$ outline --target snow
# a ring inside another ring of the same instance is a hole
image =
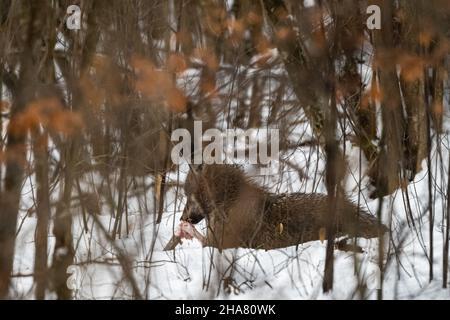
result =
[[[72,211],[74,243],[76,249],[74,265],[67,270],[70,275],[68,283],[71,288],[75,299],[133,299],[129,283],[117,258],[117,248],[126,253],[132,264],[133,274],[144,297],[148,299],[376,299],[379,286],[379,264],[378,240],[359,239],[358,244],[364,249],[364,253],[335,251],[335,275],[333,292],[322,294],[322,287],[326,242],[315,241],[292,247],[269,251],[248,249],[218,250],[209,247],[203,248],[197,240],[185,241],[173,251],[162,251],[171,237],[183,210],[185,199],[182,189],[171,188],[167,193],[163,220],[158,226],[155,222],[153,195],[149,194],[146,199],[130,197],[128,204],[129,235],[126,237],[123,224],[120,238],[110,243],[92,217],[88,216],[88,232],[84,233],[81,212]],[[392,242],[386,241],[382,258],[386,268],[382,285],[383,299],[450,299],[450,291],[442,288],[443,216],[445,201],[438,192],[435,199],[434,246],[434,280],[429,283],[428,250],[429,245],[427,205],[428,191],[427,163],[423,163],[423,169],[407,187],[415,224],[421,227],[420,234],[407,227],[406,210],[401,189],[386,197],[383,203],[383,223],[392,225]],[[302,169],[306,177],[300,177],[295,170],[282,164],[278,175],[252,177],[256,182],[264,185],[274,192],[326,192],[321,173],[324,169],[324,156],[314,147],[303,147],[280,155],[283,161],[290,161]],[[14,275],[11,296],[18,298],[33,298],[34,233],[36,225],[36,217],[26,212],[33,207],[33,180],[27,179],[24,186],[14,262]],[[379,201],[369,199],[368,180],[364,175],[367,165],[363,159],[361,169],[357,166],[359,162],[359,149],[347,143],[347,159],[350,166],[345,185],[347,195],[376,214]],[[199,70],[187,69],[176,83],[190,95],[197,95]],[[312,129],[304,124],[289,134],[293,141],[301,141],[312,137]],[[448,162],[443,160],[443,172],[433,172],[435,188],[446,185]],[[231,76],[218,77],[219,88],[222,84],[224,97],[235,95],[236,87],[224,85],[231,82]],[[109,231],[115,220],[108,214],[110,209],[104,206],[101,214],[95,217]],[[184,181],[189,168],[183,163],[179,173],[170,173],[169,181]],[[448,159],[448,139],[446,133],[442,141],[442,159]],[[54,238],[49,227],[49,265],[54,249]],[[363,176],[361,192],[358,197],[358,184],[361,171]],[[370,72],[363,66],[366,82],[370,84]],[[257,73],[253,70],[239,70],[257,77]],[[244,165],[248,173],[256,172],[252,166]],[[288,95],[284,99],[287,109],[292,98]],[[204,233],[206,227],[203,221],[197,228]],[[274,68],[267,72],[282,74],[281,69]],[[434,149],[432,163],[436,163],[438,153]],[[226,287],[222,280],[231,276],[231,280]],[[230,101],[231,109],[236,108],[236,101]],[[149,207],[149,213],[141,209]],[[59,192],[54,192],[55,200]],[[397,248],[394,254],[393,243]],[[47,298],[56,298],[49,294]]]
[[[181,189],[175,206],[175,190],[170,190],[167,199],[168,204],[161,224],[155,224],[153,213],[141,214],[136,198],[129,205],[130,236],[115,240],[115,245],[125,251],[132,261],[133,273],[145,298],[152,299],[376,299],[378,284],[378,239],[359,239],[358,243],[366,252],[359,254],[336,251],[334,290],[329,294],[322,294],[322,282],[326,242],[317,241],[277,250],[232,249],[221,252],[209,247],[203,248],[197,240],[186,240],[173,251],[162,251],[171,237],[181,215],[185,200]],[[428,246],[427,215],[423,214],[427,196],[426,164],[409,187],[415,222],[422,225],[421,235],[404,228],[406,214],[400,190],[384,200],[384,222],[388,224],[391,213],[394,228],[393,241],[399,247],[398,258],[392,253],[392,244],[385,243],[384,248],[391,250],[390,258],[385,252],[384,262],[388,261],[383,280],[383,298],[388,299],[449,299],[449,289],[442,289],[442,198],[436,198],[435,231],[434,235],[435,257],[434,264],[435,280],[428,282],[428,260],[426,254]],[[89,232],[84,234],[81,214],[75,214],[73,229],[77,249],[75,263],[67,273],[71,273],[70,282],[76,299],[132,299],[130,287],[115,254],[115,250],[89,216]],[[14,278],[14,293],[17,297],[33,298],[32,277],[25,275],[33,273],[35,217],[21,215],[20,220],[25,218],[17,239],[14,267],[15,273],[23,276]],[[285,183],[280,190],[324,191],[323,184],[308,179],[300,183],[297,178],[293,188],[291,179],[283,179]],[[367,204],[372,213],[376,212],[378,201],[368,201],[367,190],[362,192],[363,205]],[[114,223],[114,219],[105,214],[97,216],[106,229]],[[355,170],[346,183],[348,190],[354,190],[358,174]],[[293,157],[301,164],[306,165],[304,154],[294,153]],[[228,287],[224,287],[222,279],[231,276],[232,280]],[[181,166],[180,180],[184,179],[187,167]],[[261,180],[277,181],[279,177],[270,176]],[[348,158],[353,159],[358,150],[351,150]],[[365,290],[358,290],[358,283],[366,283]],[[204,233],[206,227],[203,222],[197,228]],[[49,237],[51,253],[54,245],[53,237]],[[323,166],[321,158],[312,160]],[[444,177],[436,176],[436,184]],[[445,148],[443,158],[448,157]],[[310,170],[316,170],[313,163]],[[23,189],[29,189],[31,182]],[[352,191],[354,197],[358,194]]]

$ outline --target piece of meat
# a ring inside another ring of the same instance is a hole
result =
[[[179,226],[177,230],[175,232],[175,236],[179,237],[181,239],[186,239],[190,240],[194,238],[198,240],[202,243],[202,246],[205,242],[205,237],[196,229],[194,225],[189,222],[183,221],[181,221]]]

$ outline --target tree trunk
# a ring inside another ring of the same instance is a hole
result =
[[[48,255],[48,246],[47,242],[48,232],[48,227],[50,212],[49,196],[48,157],[48,145],[47,143],[48,137],[46,132],[41,135],[37,133],[34,142],[34,151],[36,167],[37,197],[37,209],[36,207],[37,220],[35,244],[35,256],[34,277],[36,285],[35,293],[36,299],[45,299],[45,294],[47,286],[48,266],[47,267]]]
[[[67,286],[67,277],[68,279],[67,268],[73,263],[74,251],[72,240],[72,221],[71,204],[70,202],[74,180],[75,162],[78,147],[77,138],[71,139],[65,152],[64,186],[64,190],[55,214],[53,233],[55,237],[55,245],[52,264],[52,283],[58,299],[63,300],[71,299],[71,292]]]
[[[7,156],[4,184],[0,199],[0,299],[6,298],[8,294],[14,258],[15,237],[21,192],[21,188],[23,180],[24,166],[26,162],[26,149],[25,151],[26,130],[18,130],[15,126],[15,119],[26,107],[30,100],[33,98],[36,73],[36,61],[39,56],[39,41],[42,29],[45,5],[35,2],[30,2],[23,13],[26,18],[24,34],[26,34],[23,46],[23,50],[20,55],[20,70],[18,80],[16,86],[12,88],[13,96],[13,100],[11,110],[11,119],[7,130],[8,138],[5,149]]]

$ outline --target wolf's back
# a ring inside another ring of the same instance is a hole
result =
[[[324,228],[328,225],[329,219],[329,200],[326,195],[317,193],[293,193],[289,194],[272,194],[268,196],[265,215],[267,220],[272,220],[276,223],[283,225],[283,229],[291,233],[301,234],[304,241],[316,240],[320,238]],[[388,229],[383,224],[379,224],[378,219],[362,208],[344,198],[333,210],[332,215],[335,219],[338,235],[345,235],[369,238],[379,237],[379,232],[385,233]]]

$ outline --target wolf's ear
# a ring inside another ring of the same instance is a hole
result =
[[[191,166],[191,170],[192,170],[197,173],[200,173],[203,169],[204,168],[203,164],[195,164]]]
[[[204,166],[200,164],[193,164],[189,165],[189,175],[187,176],[192,176],[197,177],[201,175],[202,175],[202,171],[204,168]]]

